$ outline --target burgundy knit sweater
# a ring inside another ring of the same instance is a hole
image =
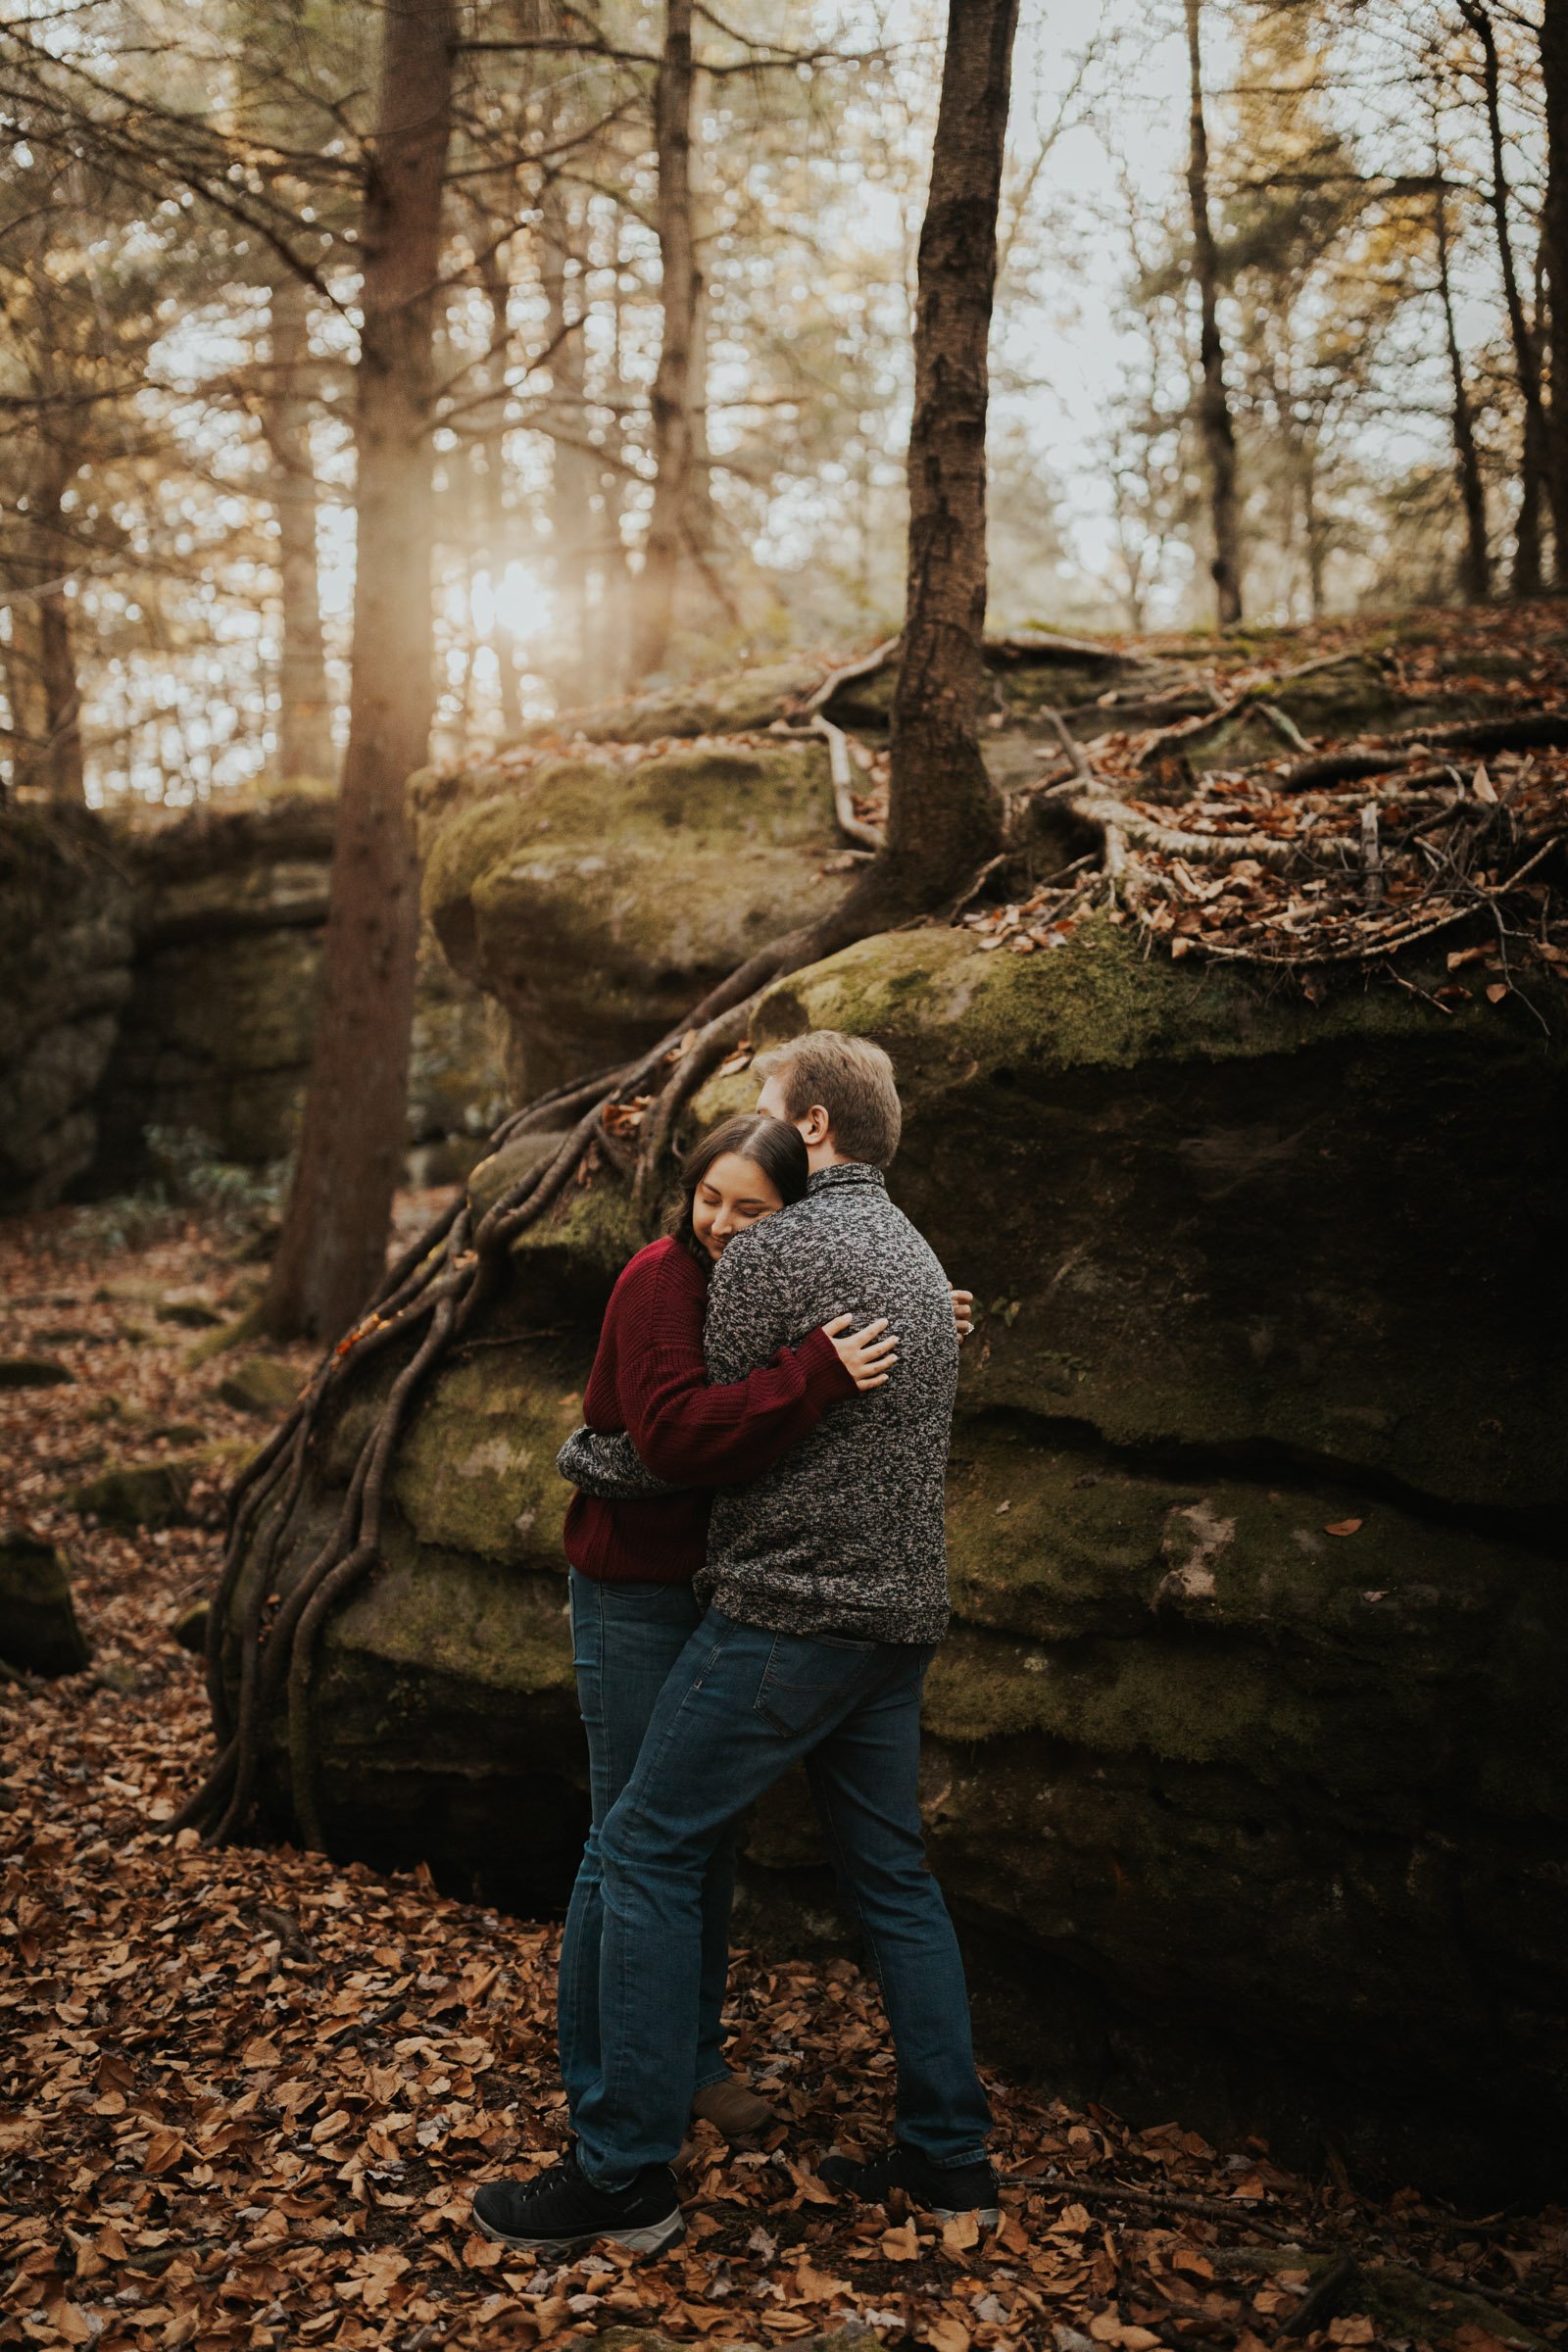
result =
[[[814,1427],[828,1404],[856,1393],[853,1380],[820,1328],[739,1382],[709,1386],[702,1345],[708,1275],[682,1244],[666,1237],[638,1251],[622,1272],[611,1297],[584,1400],[584,1419],[597,1432],[626,1431],[645,1466],[684,1491],[656,1500],[608,1502],[576,1493],[565,1516],[565,1551],[575,1569],[598,1582],[689,1582],[705,1559],[711,1487],[748,1482],[773,1467],[786,1450]]]

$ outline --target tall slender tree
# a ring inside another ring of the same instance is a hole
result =
[[[1542,11],[1539,37],[1546,135],[1546,182],[1542,233],[1547,292],[1549,405],[1546,417],[1547,478],[1554,532],[1554,583],[1558,589],[1568,589],[1568,11],[1559,0],[1547,0]]]
[[[1213,543],[1212,572],[1220,626],[1239,623],[1243,612],[1235,431],[1225,380],[1224,354],[1217,314],[1219,268],[1209,210],[1209,155],[1203,104],[1200,0],[1184,0],[1190,77],[1190,133],[1187,177],[1192,220],[1194,274],[1200,295],[1200,320],[1199,421],[1206,460]]]
[[[692,365],[700,292],[691,184],[691,124],[694,76],[692,43],[693,0],[667,0],[664,38],[656,91],[656,141],[659,173],[658,225],[661,260],[662,337],[651,403],[651,433],[655,471],[654,497],[637,592],[632,662],[639,677],[661,669],[667,658],[693,479]]]
[[[1440,303],[1443,312],[1452,396],[1451,410],[1456,478],[1465,523],[1465,540],[1459,574],[1460,592],[1468,603],[1485,603],[1491,592],[1491,561],[1484,483],[1463,357],[1457,330],[1452,293],[1450,243],[1447,215],[1447,189],[1444,159],[1440,147],[1435,155],[1434,222]]]
[[[278,769],[283,776],[335,779],[336,769],[319,598],[317,538],[318,489],[310,443],[311,376],[309,289],[298,273],[285,268],[274,274],[270,291],[270,343],[267,391],[262,404],[262,423],[274,468],[281,612],[278,674]]]
[[[403,787],[426,755],[432,705],[432,368],[444,174],[451,134],[455,27],[453,0],[385,0],[375,133],[368,168],[363,220],[362,337],[357,373],[357,544],[351,705],[325,938],[321,999],[298,1159],[264,1312],[273,1331],[330,1338],[351,1322],[381,1274],[393,1194],[404,1150],[407,1077],[418,928],[417,867]]]
[[[1526,315],[1514,253],[1501,114],[1500,70],[1495,32],[1486,0],[1459,0],[1460,14],[1475,34],[1482,52],[1482,76],[1491,162],[1491,203],[1518,390],[1523,410],[1523,445],[1511,585],[1515,596],[1538,596],[1543,582],[1541,523],[1543,499],[1547,487],[1547,427],[1543,400],[1540,359],[1533,323]],[[1551,15],[1553,0],[1546,0],[1545,15]]]
[[[928,907],[1000,845],[1002,815],[979,750],[977,719],[984,675],[983,636],[987,590],[986,450],[989,387],[988,348],[996,278],[997,229],[1018,0],[950,0],[947,43],[927,206],[919,243],[914,349],[915,385],[907,464],[909,525],[904,639],[892,715],[890,803],[886,851],[866,879],[898,907]]]

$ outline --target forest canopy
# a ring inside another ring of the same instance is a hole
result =
[[[1014,63],[992,350],[990,613],[993,627],[1182,628],[1214,616],[1216,533],[1234,532],[1238,611],[1264,623],[1551,584],[1556,392],[1552,288],[1551,28],[1510,0],[1104,0],[1097,7],[1025,9]],[[720,10],[513,1],[449,12],[427,377],[416,394],[429,447],[436,752],[452,758],[616,687],[886,635],[901,619],[915,265],[941,70],[943,14],[926,0],[739,0]],[[4,781],[14,798],[189,802],[264,777],[332,776],[347,735],[357,459],[365,424],[367,195],[375,178],[383,11],[159,0],[44,1],[0,31],[0,90],[10,161],[0,200]],[[1216,385],[1235,458],[1231,525],[1212,496]],[[1201,92],[1206,202],[1194,205],[1193,89]]]

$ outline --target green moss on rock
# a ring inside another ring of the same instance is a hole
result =
[[[0,1529],[0,1662],[50,1678],[82,1671],[90,1661],[90,1652],[77,1621],[73,1602],[69,1560],[59,1548],[23,1531]]]
[[[558,1570],[562,1564],[562,1526],[570,1491],[555,1470],[555,1455],[580,1417],[581,1394],[541,1385],[537,1362],[521,1348],[486,1349],[481,1355],[450,1363],[437,1374],[428,1404],[417,1417],[397,1460],[392,1489],[400,1508],[420,1543],[482,1559]]]
[[[695,746],[633,764],[585,758],[554,758],[524,769],[505,794],[465,808],[434,831],[425,867],[424,904],[453,965],[494,997],[513,1021],[515,1063],[533,1087],[654,1040],[710,985],[784,926],[805,921],[830,904],[843,882],[821,871],[836,840],[825,754],[817,744],[758,747]]]
[[[891,1189],[983,1308],[964,1375],[966,1410],[1008,1410],[1090,1425],[1118,1446],[1267,1444],[1317,1463],[1384,1474],[1432,1496],[1522,1512],[1544,1536],[1563,1524],[1568,1376],[1558,1315],[1537,1278],[1537,1237],[1565,1225],[1562,1162],[1550,1144],[1568,1108],[1568,989],[1544,984],[1551,1038],[1526,1037],[1478,1002],[1445,1022],[1409,992],[1374,986],[1316,1006],[1279,992],[1265,998],[1240,975],[1145,958],[1127,929],[1097,922],[1049,955],[987,954],[965,933],[918,930],[868,940],[780,984],[762,1001],[753,1032],[764,1044],[818,1025],[872,1035],[892,1051],[906,1101],[905,1139]],[[748,1075],[705,1089],[692,1113],[700,1126],[752,1097]]]

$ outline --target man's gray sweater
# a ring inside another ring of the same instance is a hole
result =
[[[810,1434],[760,1479],[715,1493],[706,1566],[697,1579],[697,1592],[728,1617],[768,1630],[893,1642],[940,1641],[949,1621],[944,1522],[945,1475],[956,1380],[957,1342],[947,1279],[926,1242],[888,1198],[880,1170],[846,1161],[815,1172],[806,1200],[769,1217],[728,1245],[712,1274],[704,1338],[709,1374],[715,1384],[736,1381],[836,1315],[887,1316],[899,1339],[899,1363],[886,1386],[833,1403]],[[627,1438],[579,1432],[560,1457],[564,1474],[587,1491],[615,1495],[653,1491]]]

